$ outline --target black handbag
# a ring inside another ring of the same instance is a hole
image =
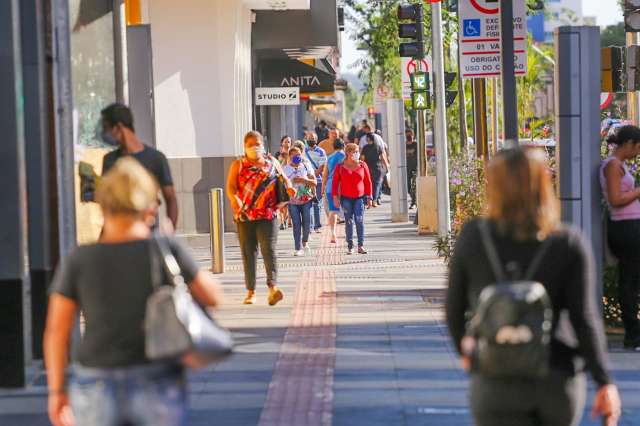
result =
[[[179,359],[189,367],[202,367],[231,355],[233,348],[233,340],[229,331],[219,326],[213,318],[194,300],[182,275],[178,264],[165,237],[153,237],[151,254],[152,280],[154,291],[147,301],[144,325],[145,331],[145,354],[151,360],[160,360]],[[163,265],[172,281],[164,285],[159,275]],[[162,260],[162,265],[158,264],[160,255]]]
[[[277,202],[279,203],[286,203],[290,201],[290,196],[287,190],[288,188],[284,174],[284,172],[279,163],[274,157],[270,156],[268,157],[272,162],[273,167],[275,171],[275,177],[276,179],[275,186]]]

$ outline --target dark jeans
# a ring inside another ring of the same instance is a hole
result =
[[[245,276],[245,285],[248,290],[255,290],[256,284],[256,267],[258,248],[258,243],[263,257],[267,278],[267,285],[274,285],[277,281],[277,267],[276,248],[278,232],[278,220],[262,220],[243,222],[238,222],[237,225]]]
[[[313,204],[313,215],[311,218],[313,229],[317,230],[322,227],[321,220],[321,213],[323,210],[323,201],[322,186],[321,182],[317,184],[316,191],[318,202]]]
[[[160,364],[147,365],[122,368],[87,368],[74,365],[70,388],[71,407],[78,425],[87,426],[121,426],[125,424],[132,426],[178,426],[186,424],[186,393],[184,376],[180,366]]]
[[[640,339],[640,322],[638,318],[638,298],[640,291],[640,220],[632,220],[614,221],[608,220],[608,242],[613,254],[619,259],[619,270],[618,297],[621,305],[622,315],[625,331],[625,341],[636,344]]]
[[[416,196],[416,178],[417,174],[415,169],[408,168],[407,171],[407,186],[408,190],[411,200],[411,205],[415,205],[417,201]]]
[[[311,226],[311,212],[312,202],[308,202],[300,205],[289,204],[288,207],[293,226],[293,231],[295,250],[301,250],[303,244],[308,242]]]
[[[502,380],[485,378],[476,374],[472,375],[470,396],[472,413],[477,426],[577,426],[583,413],[586,397],[586,379],[584,374],[579,374],[575,376],[553,370],[546,378],[534,381],[528,380]]]
[[[356,231],[357,235],[358,247],[362,247],[364,244],[364,198],[353,198],[341,197],[341,206],[344,212],[345,220],[345,231],[347,244],[349,249],[353,248],[353,224],[355,220]]]
[[[381,196],[383,183],[385,175],[382,171],[378,170],[372,170],[371,175],[372,183],[373,201],[379,201]]]

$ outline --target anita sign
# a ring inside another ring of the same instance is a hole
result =
[[[301,93],[334,92],[335,76],[329,73],[296,60],[265,60],[260,62],[259,81],[259,86],[266,87],[275,87],[290,88],[299,87]]]
[[[283,78],[281,84],[282,87],[288,87],[317,86],[321,85],[320,81],[318,77],[314,75],[308,75],[306,76],[300,76],[296,77],[292,76]]]

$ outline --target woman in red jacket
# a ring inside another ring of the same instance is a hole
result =
[[[332,184],[332,192],[335,205],[342,207],[345,217],[345,230],[348,247],[348,254],[354,254],[353,241],[353,223],[355,219],[357,237],[358,241],[358,253],[363,254],[367,253],[364,247],[364,218],[365,204],[372,206],[372,183],[370,173],[366,163],[360,160],[359,146],[350,142],[345,148],[346,160],[336,168]]]

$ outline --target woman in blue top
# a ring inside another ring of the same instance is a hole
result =
[[[335,170],[338,165],[343,163],[346,156],[344,152],[344,142],[339,138],[334,141],[334,153],[329,156],[327,160],[327,164],[324,170],[323,177],[323,192],[326,196],[326,203],[328,210],[329,225],[331,233],[331,242],[336,243],[337,239],[336,232],[338,217],[340,212],[340,208],[334,204],[331,192],[331,187]]]

